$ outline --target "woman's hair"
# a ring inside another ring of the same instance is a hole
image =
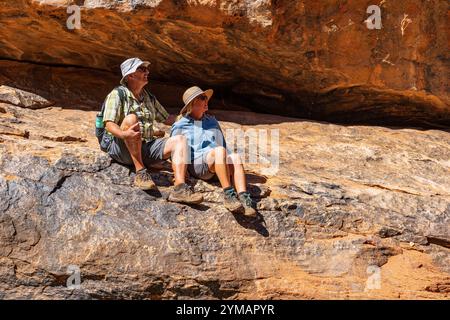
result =
[[[180,120],[183,116],[186,116],[190,114],[192,110],[193,102],[195,99],[189,103],[183,113],[181,113],[177,116],[176,121]]]

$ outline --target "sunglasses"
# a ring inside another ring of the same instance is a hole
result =
[[[197,97],[199,100],[203,101],[207,101],[208,99],[209,98],[205,95],[201,95]]]
[[[146,67],[143,66],[139,67],[135,70],[138,70],[142,72],[147,72],[148,71],[149,73],[149,69]]]

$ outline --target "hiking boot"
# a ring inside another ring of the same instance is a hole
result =
[[[140,170],[136,173],[134,180],[134,186],[142,190],[149,190],[156,189],[156,185],[152,179],[152,178],[149,172],[145,168]]]
[[[242,204],[239,200],[238,201],[237,194],[234,188],[231,187],[224,190],[224,207],[232,213],[243,213],[244,209],[244,208]]]
[[[204,201],[203,200],[203,196],[199,193],[195,193],[190,186],[188,186],[185,182],[174,187],[174,189],[171,193],[168,198],[168,201],[187,204],[199,204]]]
[[[257,212],[256,211],[253,207],[253,202],[248,192],[241,192],[239,195],[239,199],[243,206],[245,211],[244,214],[245,216],[250,217],[255,217],[257,216]]]

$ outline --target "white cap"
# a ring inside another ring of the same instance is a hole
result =
[[[121,67],[122,78],[120,82],[123,86],[125,83],[124,81],[126,76],[135,72],[136,72],[137,68],[143,65],[147,68],[150,64],[150,62],[146,61],[142,61],[141,59],[137,58],[129,58],[122,63],[120,67]]]

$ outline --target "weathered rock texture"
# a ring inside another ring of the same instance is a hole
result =
[[[0,13],[1,36],[0,43],[0,83],[31,90],[51,100],[63,96],[70,96],[70,102],[97,106],[119,77],[119,65],[126,57],[139,56],[153,62],[151,78],[182,87],[175,94],[172,87],[166,88],[163,96],[179,97],[183,89],[193,83],[216,88],[227,108],[235,102],[252,110],[331,121],[418,124],[449,124],[448,60],[448,2],[444,0],[428,0],[381,1],[382,30],[369,30],[364,22],[369,16],[366,9],[375,2],[366,0],[327,1],[211,0],[158,0],[114,1],[20,0],[2,2]],[[81,5],[81,29],[68,30],[66,23],[70,15],[65,11],[70,4]],[[171,102],[173,107],[180,105],[179,99]]]
[[[1,103],[0,124],[11,128],[0,132],[0,298],[77,299],[145,298],[152,299],[200,298],[241,299],[248,298],[319,299],[448,299],[450,291],[450,133],[443,131],[357,126],[341,126],[296,119],[246,113],[215,112],[225,128],[280,129],[280,170],[271,174],[263,164],[247,165],[250,190],[258,202],[259,218],[252,220],[232,215],[221,207],[221,194],[219,185],[190,180],[197,190],[204,192],[207,202],[194,208],[165,201],[171,189],[171,170],[155,171],[153,175],[159,186],[159,193],[147,193],[131,187],[133,173],[127,168],[112,162],[98,149],[92,128],[95,112],[62,109],[58,106],[37,110]],[[81,269],[81,288],[71,289],[66,286],[72,265]],[[13,134],[27,131],[28,135]]]

